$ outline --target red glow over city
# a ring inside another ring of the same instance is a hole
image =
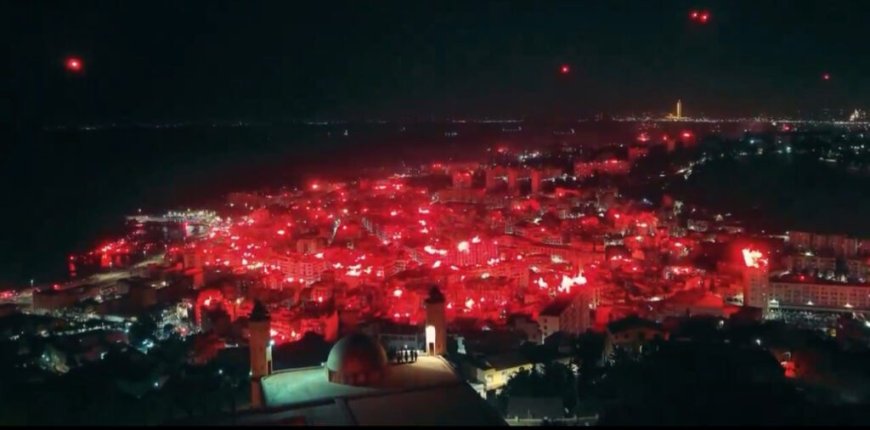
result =
[[[551,180],[564,174],[562,170],[547,171],[538,167],[510,168],[445,161],[437,164],[445,185],[438,189],[401,175],[352,183],[327,181],[323,177],[301,189],[268,196],[240,193],[227,203],[236,209],[231,217],[214,217],[207,222],[184,220],[184,230],[195,231],[167,248],[164,260],[192,280],[195,293],[187,304],[193,311],[189,328],[193,334],[244,323],[256,299],[263,302],[269,313],[272,345],[279,346],[298,341],[307,333],[315,333],[332,343],[340,337],[340,319],[375,321],[389,327],[417,326],[426,321],[430,289],[435,285],[444,297],[444,319],[451,324],[466,320],[501,331],[507,328],[516,314],[538,317],[564,308],[588,310],[590,317],[602,308],[621,307],[620,314],[638,310],[657,317],[669,311],[647,306],[652,303],[670,306],[675,297],[693,289],[721,297],[738,290],[732,274],[711,274],[692,265],[691,259],[701,251],[710,233],[678,227],[656,210],[597,190],[587,193],[568,184],[551,185],[539,194],[524,194],[509,188],[511,181]],[[732,247],[728,269],[747,277],[767,276],[767,248],[763,241],[739,242]],[[69,263],[78,265],[88,256],[106,269],[119,268],[136,249],[133,240],[103,241],[88,254],[73,256]],[[630,164],[610,152],[591,160],[574,163],[575,174],[590,166],[605,174]],[[608,316],[599,322],[576,317],[577,332],[605,329]],[[505,188],[484,190],[485,182],[472,183],[472,178],[486,179]],[[695,138],[693,131],[676,129],[676,137]],[[647,140],[651,131],[639,133],[638,140]],[[687,306],[674,306],[681,315]],[[662,199],[666,205],[673,205],[673,199]]]
[[[571,259],[581,250],[543,243],[561,237],[557,228],[540,225],[509,236],[503,232],[507,214],[516,206],[525,216],[533,217],[544,208],[536,198],[505,203],[505,207],[479,216],[434,200],[424,189],[395,177],[363,185],[364,189],[348,193],[346,183],[311,182],[306,190],[286,203],[287,211],[252,208],[248,214],[215,223],[207,233],[171,254],[210,270],[220,268],[232,274],[260,277],[268,290],[298,298],[296,307],[271,309],[276,344],[290,342],[310,330],[334,338],[335,326],[329,316],[332,309],[354,309],[367,314],[386,315],[397,322],[415,324],[424,318],[421,304],[426,295],[425,285],[415,280],[436,280],[447,300],[448,316],[503,321],[510,312],[526,312],[532,314],[555,298],[602,290],[593,265]],[[593,213],[576,220],[575,228],[591,232],[602,232],[616,224],[627,226],[654,223],[647,215],[610,209],[605,222]],[[233,321],[241,314],[240,307],[251,307],[249,299],[227,299],[220,290],[208,289],[200,295],[195,308],[197,324],[206,323],[201,317],[211,310],[223,309]],[[454,170],[451,176],[461,184],[471,179],[470,170]],[[623,269],[635,273],[638,266],[627,257]],[[561,196],[577,195],[577,191],[565,189]],[[113,244],[111,249],[126,248],[128,244]],[[454,166],[437,163],[448,172]],[[607,159],[602,164],[614,164],[620,160]],[[540,260],[542,249],[549,258]],[[537,273],[529,279],[529,268]],[[468,223],[458,220],[470,216]]]
[[[47,4],[26,3],[13,57],[16,132],[5,196],[9,240],[0,270],[0,357],[5,362],[0,421],[40,427],[67,423],[181,425],[577,426],[691,424],[870,424],[870,199],[870,112],[862,74],[870,0],[816,0],[820,5],[701,1],[652,3],[644,7],[592,7],[578,2],[526,2],[523,8],[488,6],[485,14],[410,4],[386,8],[276,4],[239,13],[190,7],[169,10]],[[187,50],[191,35],[203,35]]]

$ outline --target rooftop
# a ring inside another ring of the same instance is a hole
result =
[[[662,326],[656,322],[638,317],[638,316],[634,315],[612,322],[607,325],[607,328],[610,333],[617,333],[625,330],[629,330],[637,328],[645,328],[657,330],[663,330]]]
[[[851,282],[842,282],[815,277],[807,275],[803,275],[792,273],[787,273],[779,275],[774,275],[769,278],[770,282],[792,283],[807,284],[830,285],[837,285],[847,287],[870,287],[870,282],[861,283],[856,280],[852,280]]]
[[[541,310],[540,315],[543,316],[559,316],[570,306],[573,301],[573,297],[558,297],[551,302],[544,308]]]
[[[440,357],[420,356],[416,362],[390,366],[383,379],[368,386],[353,386],[329,382],[326,367],[313,367],[278,372],[263,379],[262,384],[266,411],[248,414],[239,420],[239,424],[247,425],[285,423],[296,423],[312,425],[426,425],[435,426],[478,425],[505,425],[504,420],[466,383],[460,379],[449,364]]]
[[[437,357],[422,356],[414,363],[389,366],[384,378],[375,385],[367,386],[354,386],[334,383],[327,381],[327,369],[323,367],[314,367],[281,371],[264,378],[262,382],[266,406],[271,407],[278,407],[339,397],[351,397],[448,384],[455,384],[461,382],[447,362]]]
[[[486,356],[479,360],[474,360],[479,362],[482,368],[500,370],[511,369],[523,365],[532,363],[525,355],[524,355],[518,351],[512,351],[510,352]]]

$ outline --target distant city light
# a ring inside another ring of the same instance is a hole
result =
[[[568,74],[570,71],[570,66],[566,64],[561,66],[560,71],[563,74]]]

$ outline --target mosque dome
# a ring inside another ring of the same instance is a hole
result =
[[[326,364],[329,382],[350,385],[367,385],[378,381],[383,377],[388,365],[386,354],[382,346],[372,338],[362,333],[356,333],[343,338],[334,345],[329,354]]]

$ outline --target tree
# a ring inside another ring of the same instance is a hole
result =
[[[569,367],[557,362],[549,362],[544,365],[542,372],[531,370],[520,371],[511,378],[500,396],[501,405],[506,407],[507,401],[511,396],[534,397],[561,397],[563,401],[563,407],[573,411],[577,403],[576,379]]]
[[[722,345],[691,343],[671,344],[641,361],[620,362],[607,371],[606,377],[597,385],[595,394],[605,405],[599,425],[698,425],[783,424],[801,421],[797,418],[802,402],[784,379],[778,362],[763,351]]]
[[[579,376],[577,389],[578,393],[586,393],[591,389],[592,383],[600,372],[601,365],[604,352],[605,340],[603,335],[591,332],[587,332],[579,336],[577,343],[577,354],[574,359],[579,363]]]
[[[605,339],[603,335],[592,332],[588,332],[579,336],[577,340],[577,358],[581,365],[581,369],[598,367],[602,360],[604,349]]]

